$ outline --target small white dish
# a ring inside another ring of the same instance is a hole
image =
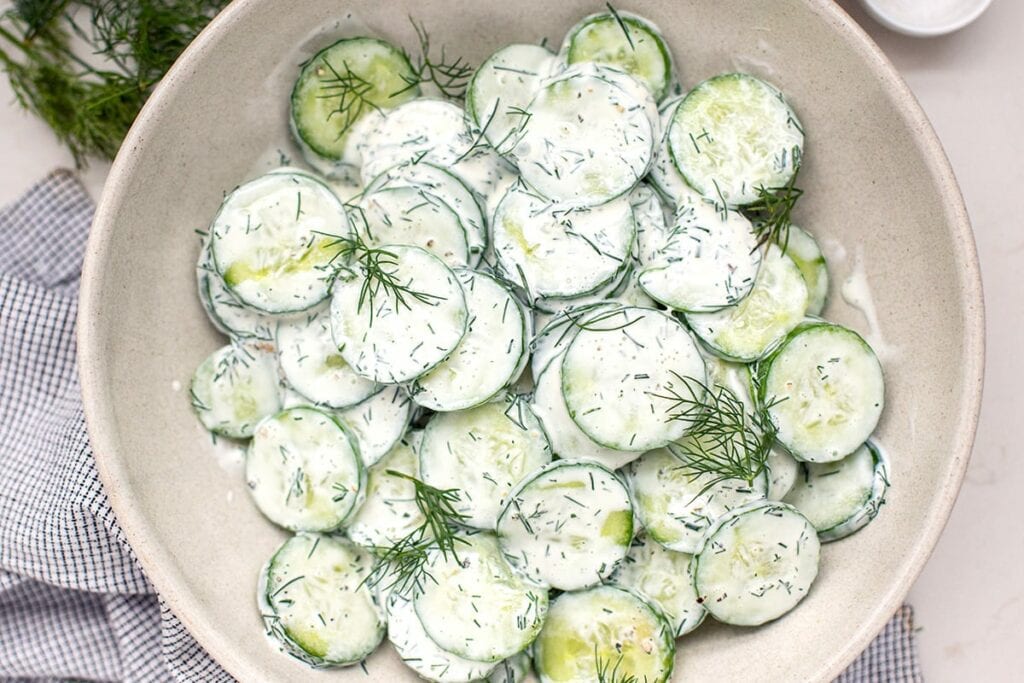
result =
[[[977,19],[990,5],[993,0],[861,0],[861,4],[874,19],[886,27],[898,32],[915,37],[932,37],[948,34],[965,27]]]

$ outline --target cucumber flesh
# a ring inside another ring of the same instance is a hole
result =
[[[259,421],[281,409],[281,398],[278,387],[278,375],[272,344],[264,342],[232,344],[222,347],[206,358],[194,373],[190,388],[192,405],[204,427],[215,434],[231,438],[242,439],[252,436]]]
[[[805,281],[809,294],[809,300],[807,308],[807,315],[818,316],[823,312],[827,300],[829,284],[829,276],[827,264],[824,256],[814,238],[807,232],[792,224],[789,229],[785,245],[785,253],[793,259]]]
[[[672,626],[674,637],[679,637],[692,631],[703,622],[707,610],[699,603],[690,570],[692,555],[671,550],[640,535],[633,543],[628,555],[612,579],[612,583],[634,590],[645,597],[662,611]]]
[[[702,195],[691,187],[680,172],[672,158],[669,139],[671,121],[683,97],[676,97],[664,102],[660,110],[660,125],[662,132],[651,167],[648,180],[665,199],[670,206],[672,212],[688,204],[692,204],[703,200]]]
[[[625,556],[633,537],[633,513],[628,491],[614,473],[593,461],[569,461],[559,460],[543,467],[524,478],[508,497],[496,525],[500,543],[509,562],[532,579],[561,590],[576,590],[599,583],[611,575]]]
[[[383,639],[385,632],[384,616],[368,587],[362,584],[370,572],[374,561],[370,553],[341,538],[316,534],[301,533],[287,540],[274,555],[260,581],[259,602],[268,634],[280,641],[292,655],[316,667],[353,665],[361,661],[371,654]]]
[[[497,662],[520,652],[534,641],[544,622],[548,607],[548,592],[515,572],[504,558],[497,541],[492,534],[477,534],[463,539],[456,547],[456,555],[445,556],[435,550],[428,561],[432,581],[426,581],[414,599],[416,612],[427,635],[446,651],[471,660]]]
[[[709,529],[692,561],[695,585],[703,604],[714,618],[725,623],[742,626],[756,626],[778,618],[794,608],[807,594],[818,573],[820,546],[817,533],[809,521],[788,504],[764,501],[733,510]]]
[[[400,387],[387,387],[358,405],[335,412],[336,418],[350,430],[357,441],[362,462],[368,468],[387,454],[404,435],[412,416],[412,403],[406,391]]]
[[[483,529],[492,529],[510,492],[522,478],[551,460],[551,453],[546,436],[525,402],[514,396],[486,404],[468,410],[436,414],[427,425],[419,454],[421,475],[425,482],[439,489],[457,489],[459,497],[456,509],[466,516],[465,525]]]
[[[784,500],[796,483],[800,472],[801,464],[783,448],[773,444],[768,456],[767,463],[769,482],[767,498],[774,501]]]
[[[567,63],[571,65],[580,62],[593,62],[618,68],[638,78],[650,91],[655,99],[661,100],[670,90],[673,68],[669,50],[659,30],[647,20],[630,13],[618,12],[591,15],[580,22],[569,31],[563,51]]]
[[[649,683],[666,683],[671,679],[675,654],[675,644],[671,628],[659,611],[638,595],[621,587],[606,585],[584,591],[561,594],[551,605],[546,623],[534,646],[534,663],[541,683],[592,683],[596,681],[645,681]]]
[[[398,244],[416,246],[435,255],[450,267],[467,266],[471,260],[466,230],[455,211],[436,195],[422,188],[408,187],[387,187],[364,194],[360,202],[361,211],[360,218],[366,222],[357,221],[357,230],[370,247],[379,247],[383,245]]]
[[[674,163],[689,185],[707,198],[734,208],[750,204],[759,198],[760,191],[784,187],[792,179],[800,164],[804,141],[803,131],[795,114],[775,87],[755,77],[739,72],[709,78],[691,90],[677,107],[669,127],[669,146]]]
[[[407,479],[390,475],[388,470],[419,479],[418,452],[421,432],[410,432],[379,461],[367,470],[366,500],[346,523],[346,533],[351,540],[359,545],[371,548],[387,547],[401,540],[421,525],[425,518],[416,505],[414,484]]]
[[[818,531],[819,538],[824,542],[838,540],[852,534],[865,526],[877,516],[889,484],[887,463],[880,450],[869,441],[841,461],[830,463],[801,463],[795,484],[783,500],[801,512]]]
[[[856,333],[842,326],[821,322],[809,322],[798,326],[773,355],[758,365],[759,401],[768,406],[768,414],[778,428],[777,438],[797,459],[810,462],[832,462],[844,458],[867,440],[877,425],[884,406],[884,380],[880,363],[870,346]]]
[[[705,532],[712,523],[730,510],[764,498],[767,488],[767,477],[760,477],[752,483],[736,480],[724,480],[716,482],[714,474],[697,474],[687,467],[684,459],[672,454],[668,449],[659,449],[645,454],[631,465],[629,479],[638,515],[649,537],[669,549],[692,554],[696,551]]]
[[[268,519],[281,527],[295,531],[331,531],[339,527],[360,505],[365,495],[365,474],[354,441],[341,424],[328,414],[309,407],[298,407],[285,410],[261,422],[256,429],[246,457],[246,483],[254,503]]]
[[[198,292],[200,300],[211,322],[222,333],[234,338],[248,338],[269,341],[274,340],[274,322],[270,316],[245,306],[232,294],[215,268],[209,251],[208,240],[204,240],[196,270]]]
[[[531,659],[527,650],[507,659],[500,663],[492,673],[486,678],[487,683],[524,683],[528,678],[532,670]]]

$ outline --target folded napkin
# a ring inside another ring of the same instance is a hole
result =
[[[59,169],[33,187],[20,199],[0,211],[0,680],[187,681],[233,681],[199,646],[154,592],[117,522],[100,483],[85,428],[77,372],[74,334],[80,267],[94,205],[73,173]],[[917,658],[911,607],[904,605],[870,646],[838,679],[843,683],[922,682]]]

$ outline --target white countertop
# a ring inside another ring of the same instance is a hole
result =
[[[998,0],[975,24],[951,36],[927,39],[908,38],[884,29],[867,18],[855,0],[839,1],[871,34],[903,74],[933,122],[957,174],[971,215],[982,262],[988,321],[988,363],[982,415],[974,453],[959,500],[936,551],[908,597],[916,609],[924,674],[929,683],[949,681],[1000,681],[1018,679],[1024,639],[1024,530],[1018,500],[1024,481],[1024,458],[1015,429],[1024,414],[1024,292],[1020,264],[1024,257],[1024,234],[1019,193],[1024,185],[1024,1]],[[13,199],[52,168],[73,164],[45,126],[16,107],[6,79],[0,76],[0,205]],[[96,163],[82,175],[94,197],[98,197],[108,165]]]

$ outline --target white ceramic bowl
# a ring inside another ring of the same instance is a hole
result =
[[[991,0],[860,0],[863,7],[876,21],[897,32],[916,37],[933,37],[952,33],[965,27],[976,20],[989,8]]]
[[[311,673],[266,642],[254,597],[258,570],[284,537],[250,503],[238,468],[223,467],[190,408],[186,389],[193,369],[222,340],[208,323],[195,294],[196,228],[207,225],[225,191],[276,161],[275,146],[287,150],[287,95],[301,59],[334,36],[360,29],[415,48],[409,13],[426,24],[433,40],[477,63],[501,44],[547,38],[554,45],[577,19],[604,4],[583,0],[449,3],[438,0],[311,0],[285,4],[271,0],[241,0],[230,5],[184,54],[148,102],[121,149],[97,211],[84,270],[79,323],[81,379],[89,430],[101,475],[119,521],[156,589],[203,646],[240,681],[368,681],[359,667],[327,673]],[[809,132],[798,220],[823,240],[835,278],[827,316],[865,332],[880,350],[887,377],[887,408],[877,435],[891,455],[893,485],[880,517],[864,531],[824,549],[820,579],[797,611],[761,629],[739,629],[709,623],[679,642],[678,681],[825,681],[835,676],[863,649],[895,610],[932,550],[953,504],[968,459],[979,407],[983,360],[983,308],[973,237],[955,179],[929,123],[902,81],[868,37],[830,0],[637,0],[628,6],[664,27],[685,85],[724,71],[742,69],[767,77],[785,91]],[[877,313],[870,321],[838,295],[842,282],[858,267],[874,290]],[[413,680],[387,646],[368,660],[369,681]]]

